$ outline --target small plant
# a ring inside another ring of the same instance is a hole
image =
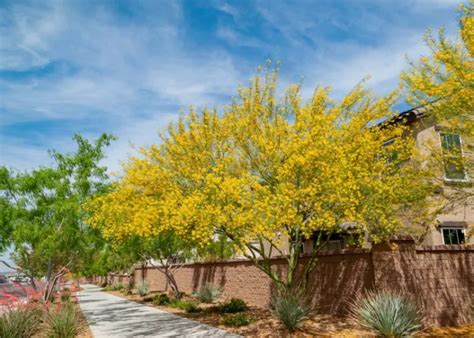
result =
[[[199,305],[195,302],[179,300],[174,300],[168,305],[173,308],[177,308],[183,310],[188,313],[196,313],[201,311],[203,310],[197,306]]]
[[[44,312],[38,307],[33,307],[29,305],[22,305],[17,307],[8,309],[8,310],[0,315],[0,337],[18,338],[31,337],[35,333],[39,326]]]
[[[412,300],[400,292],[387,290],[366,292],[368,293],[358,295],[350,307],[350,317],[357,323],[363,327],[376,332],[382,336],[391,337],[404,337],[412,334],[419,330],[422,326],[422,316],[420,311]]]
[[[115,292],[116,291],[121,291],[126,289],[126,288],[123,284],[119,283],[120,284],[117,284],[113,286]]]
[[[193,302],[189,302],[184,308],[183,311],[184,309],[186,313],[198,313],[202,311],[202,310],[197,304]]]
[[[201,288],[196,294],[200,301],[204,303],[212,303],[219,298],[221,294],[221,290],[211,285],[206,285]]]
[[[306,304],[303,300],[301,296],[296,293],[288,292],[290,293],[282,294],[275,296],[272,300],[272,306],[275,314],[278,318],[286,327],[290,331],[294,331],[298,327],[301,322],[307,318],[310,312],[310,306]]]
[[[136,290],[139,295],[143,297],[144,296],[148,293],[149,289],[149,287],[148,283],[144,282],[141,282],[136,285]]]
[[[253,318],[243,313],[240,313],[226,317],[223,321],[224,325],[238,327],[248,325],[253,322]]]
[[[223,304],[217,306],[216,308],[217,312],[222,313],[236,313],[245,311],[249,308],[248,307],[244,301],[242,299],[232,298],[231,300]]]
[[[119,283],[120,284],[108,285],[104,287],[104,291],[121,291],[126,289],[126,288],[123,284]]]
[[[66,302],[70,300],[71,296],[71,290],[67,289],[66,289],[62,291],[61,296],[61,300],[62,302]]]
[[[161,294],[156,296],[153,299],[153,304],[156,305],[168,305],[172,302],[167,294]]]
[[[49,338],[72,338],[76,336],[78,329],[78,317],[74,306],[71,302],[67,302],[58,305],[57,307],[51,309],[48,314],[47,318],[47,322],[49,327]]]

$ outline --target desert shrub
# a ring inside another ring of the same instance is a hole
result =
[[[141,282],[136,285],[136,290],[139,295],[143,297],[144,296],[148,293],[149,289],[149,287],[148,283],[144,282]]]
[[[302,296],[301,296],[296,293],[288,292],[290,293],[280,294],[276,296],[272,299],[272,307],[275,314],[280,321],[285,325],[288,330],[293,331],[297,328],[302,321],[307,318],[309,314],[311,309],[309,305],[304,301]]]
[[[71,291],[72,290],[66,289],[62,291],[61,296],[61,300],[62,302],[66,302],[70,300],[72,294]]]
[[[126,288],[123,284],[119,283],[120,284],[116,284],[113,286],[113,290],[115,291],[119,291],[127,289]]]
[[[219,305],[215,308],[217,312],[222,313],[234,313],[246,311],[248,307],[244,301],[242,299],[232,298],[231,300],[223,304]]]
[[[41,308],[28,305],[18,307],[9,309],[0,315],[0,337],[19,338],[24,338],[33,336],[33,335],[39,327],[43,316],[43,311]]]
[[[196,302],[179,300],[173,300],[169,305],[170,307],[177,308],[183,310],[188,313],[196,313],[202,311],[202,309],[198,307],[198,305]]]
[[[156,305],[168,305],[172,302],[167,294],[159,294],[161,295],[156,295],[153,299],[153,304]]]
[[[211,285],[205,285],[207,286],[203,286],[200,290],[196,292],[196,295],[201,302],[206,303],[211,303],[218,299],[220,297],[221,293],[220,289]]]
[[[108,285],[104,287],[104,291],[120,291],[128,289],[123,284],[119,283],[120,284]]]
[[[413,334],[421,328],[422,317],[420,311],[414,302],[409,298],[400,292],[387,290],[374,291],[359,295],[352,303],[350,307],[350,315],[353,320],[363,327],[376,332],[382,336],[393,337],[404,337]]]
[[[229,316],[225,318],[224,317],[223,323],[228,326],[234,326],[236,327],[248,325],[253,321],[253,318],[243,313],[237,313],[237,314]]]
[[[51,338],[72,338],[76,336],[78,329],[78,318],[76,310],[71,302],[66,302],[56,307],[51,309],[48,313],[47,320],[49,331],[48,336]]]

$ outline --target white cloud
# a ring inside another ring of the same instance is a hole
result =
[[[43,75],[26,74],[24,80],[6,79],[0,80],[0,111],[8,113],[1,116],[0,127],[7,129],[20,123],[65,121],[69,129],[84,130],[88,136],[96,136],[101,128],[120,137],[110,150],[107,163],[116,168],[119,160],[126,160],[129,142],[141,147],[157,140],[156,131],[192,104],[218,106],[235,92],[237,85],[248,80],[253,70],[270,56],[282,61],[282,84],[297,81],[304,75],[305,96],[310,94],[316,84],[332,85],[337,95],[346,91],[367,75],[372,75],[369,84],[382,93],[397,84],[399,71],[406,66],[405,54],[415,58],[424,50],[420,37],[427,26],[404,19],[406,13],[388,13],[392,6],[386,2],[387,14],[395,15],[390,20],[367,7],[368,2],[356,2],[351,4],[358,12],[350,16],[334,7],[310,1],[305,3],[257,2],[252,17],[261,16],[262,35],[253,31],[245,10],[234,3],[212,2],[227,18],[217,22],[214,36],[228,43],[197,47],[199,43],[189,40],[184,12],[179,2],[140,2],[122,16],[104,6],[93,6],[89,3],[56,1],[45,4],[24,5],[15,3],[0,9],[0,17],[8,19],[0,27],[1,69],[12,72],[45,67]],[[30,141],[31,133],[2,140],[1,163],[26,168],[47,162],[47,148],[71,150],[70,136],[60,132],[39,136],[44,131],[38,130]],[[424,6],[431,13],[439,13],[451,5],[449,1],[433,0],[433,6],[428,6],[429,0],[414,0],[404,5],[412,14]],[[344,39],[324,35],[327,25],[346,34]],[[258,51],[259,59],[246,59],[247,48]],[[353,27],[364,27],[357,37]],[[135,11],[140,11],[140,20],[134,20]],[[83,126],[84,120],[94,126],[88,129]],[[58,67],[54,72],[47,73],[51,65]]]
[[[126,160],[130,142],[140,146],[159,140],[155,131],[174,118],[179,110],[185,110],[190,105],[218,105],[223,97],[234,91],[241,76],[234,66],[232,58],[223,50],[214,50],[206,54],[194,54],[181,41],[182,12],[177,3],[148,3],[146,23],[131,22],[115,16],[106,10],[90,13],[69,3],[54,3],[49,6],[30,7],[13,4],[8,12],[4,9],[2,14],[10,14],[10,24],[2,28],[2,36],[10,36],[2,47],[8,60],[0,64],[4,70],[16,71],[43,66],[58,59],[67,65],[64,74],[38,77],[33,76],[27,81],[16,81],[4,80],[0,82],[3,97],[0,103],[0,109],[9,113],[1,118],[0,123],[5,128],[16,123],[60,120],[77,121],[79,131],[81,120],[105,121],[104,131],[110,131],[121,138],[110,149],[107,163],[116,169],[120,160]],[[42,145],[33,144],[24,138],[2,140],[1,163],[26,168],[48,162],[46,148],[68,149],[73,146],[69,135],[50,135],[51,139]]]

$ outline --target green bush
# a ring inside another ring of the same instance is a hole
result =
[[[121,291],[127,288],[122,284],[118,283],[120,284],[108,285],[104,287],[104,291]]]
[[[113,290],[115,291],[119,291],[127,289],[126,288],[123,284],[119,283],[120,284],[116,284],[113,286]]]
[[[239,314],[232,315],[225,318],[224,317],[223,323],[228,326],[234,326],[236,327],[248,325],[254,320],[251,317],[243,313],[237,313]]]
[[[204,303],[211,303],[218,299],[220,297],[221,293],[220,289],[215,287],[211,285],[206,285],[201,288],[196,294],[200,301]]]
[[[223,304],[217,306],[216,308],[217,312],[222,313],[234,313],[246,311],[248,307],[244,301],[240,299],[234,298],[231,299],[231,300]]]
[[[49,330],[48,337],[53,338],[73,338],[76,336],[78,329],[78,316],[73,304],[71,302],[67,302],[56,308],[49,311],[47,319]]]
[[[136,290],[139,295],[143,297],[144,296],[148,293],[149,289],[149,287],[148,283],[144,282],[141,282],[136,285]]]
[[[0,315],[0,337],[17,338],[24,338],[33,336],[33,335],[39,327],[43,316],[43,311],[39,307],[21,306],[14,309],[10,309]]]
[[[168,305],[173,308],[177,308],[183,310],[188,313],[196,313],[201,311],[203,310],[197,306],[199,305],[195,302],[179,300],[174,300]]]
[[[422,316],[420,311],[412,300],[400,292],[387,290],[374,291],[359,295],[352,303],[350,307],[350,313],[353,320],[363,327],[374,331],[383,336],[392,337],[402,337],[410,335],[419,330],[422,326]]]
[[[310,312],[311,308],[303,301],[303,297],[295,293],[289,293],[276,296],[272,299],[272,306],[275,314],[280,321],[285,325],[288,330],[293,331],[297,328],[302,321],[307,318]]]
[[[161,295],[156,295],[153,299],[153,304],[156,305],[168,305],[172,302],[167,294],[159,294]]]

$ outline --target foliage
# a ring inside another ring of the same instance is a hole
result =
[[[366,328],[374,331],[383,336],[390,337],[404,337],[414,333],[421,328],[421,313],[414,302],[401,293],[387,290],[369,292],[364,295],[358,295],[351,306],[351,317],[360,325]]]
[[[300,323],[307,318],[312,308],[307,304],[305,302],[302,296],[297,293],[293,292],[288,292],[286,293],[282,293],[276,296],[272,300],[272,306],[275,314],[288,330],[293,331],[297,328]]]
[[[460,5],[459,30],[459,37],[455,40],[446,39],[444,29],[440,30],[436,38],[430,29],[425,35],[425,41],[431,52],[430,56],[422,56],[417,63],[412,62],[409,70],[403,73],[401,77],[408,90],[407,100],[411,103],[418,106],[428,106],[438,120],[451,120],[451,127],[462,130],[472,136],[474,124],[472,117],[474,105],[474,55],[474,0],[470,0],[465,4]]]
[[[127,288],[123,284],[119,283],[118,284],[108,285],[105,288],[104,286],[104,291],[117,291],[126,290]]]
[[[197,303],[193,301],[186,301],[178,299],[175,299],[168,305],[173,308],[177,308],[183,310],[188,313],[196,313],[202,311],[202,309],[198,307]]]
[[[223,321],[224,325],[230,326],[234,326],[236,327],[248,325],[253,322],[253,318],[243,313],[239,313],[237,314],[225,317]]]
[[[59,276],[72,269],[78,271],[84,266],[99,244],[100,232],[87,226],[84,222],[86,214],[82,206],[89,197],[106,190],[106,169],[98,164],[104,157],[103,148],[111,143],[112,136],[104,134],[92,143],[79,135],[73,136],[77,144],[77,151],[65,155],[52,150],[51,155],[55,164],[49,167],[43,167],[29,172],[17,171],[0,166],[0,205],[5,206],[0,209],[0,220],[10,233],[10,241],[14,249],[13,257],[18,267],[31,278],[46,276],[49,283],[45,293],[46,298],[50,294]]]
[[[156,305],[168,305],[172,302],[167,294],[159,294],[161,295],[156,295],[153,299],[153,304]]]
[[[248,308],[247,304],[242,299],[232,298],[231,299],[231,300],[215,307],[215,310],[220,313],[236,313],[246,311]]]
[[[24,305],[10,308],[0,315],[0,337],[19,338],[29,338],[36,332],[40,325],[42,319],[43,313],[40,307]]]
[[[149,286],[147,282],[143,281],[140,281],[135,287],[136,290],[139,295],[143,297],[144,296],[148,293],[149,289]]]
[[[474,135],[474,22],[474,0],[469,0],[465,3],[460,5],[459,28],[458,38],[450,39],[446,37],[444,29],[440,29],[437,37],[430,29],[425,35],[425,41],[430,51],[429,55],[420,57],[419,61],[410,63],[410,68],[401,74],[401,79],[406,89],[408,102],[414,106],[425,107],[433,120],[443,128],[444,132],[457,134],[461,135],[465,143],[460,145],[461,150],[456,148],[448,151],[440,148],[437,139],[429,145],[432,155],[431,163],[438,174],[440,180],[444,183],[442,172],[453,171],[452,175],[457,175],[471,177],[474,173],[473,156],[463,156],[463,152],[471,154],[470,144]],[[451,188],[447,190],[444,208],[448,210],[472,204],[474,196],[471,189],[463,189],[463,185],[451,184]]]
[[[111,192],[92,201],[90,223],[101,229],[106,237],[125,238],[135,235],[152,238],[171,231],[178,237],[202,248],[220,236],[271,278],[281,290],[297,288],[305,289],[309,273],[314,270],[317,254],[330,238],[327,234],[342,232],[348,223],[355,238],[380,241],[401,230],[400,215],[408,215],[413,224],[426,222],[425,214],[417,211],[426,209],[426,196],[431,193],[430,173],[421,166],[416,155],[414,140],[402,138],[407,129],[403,125],[386,123],[375,127],[377,122],[394,117],[391,107],[397,98],[396,93],[376,99],[360,84],[340,101],[330,99],[328,88],[317,88],[309,102],[302,102],[299,85],[290,86],[281,98],[276,97],[277,72],[268,71],[263,78],[257,76],[249,87],[240,89],[239,95],[222,113],[206,110],[199,114],[192,110],[163,136],[161,144],[142,149],[142,156],[134,158],[126,165],[124,175]],[[314,255],[304,263],[302,277],[297,280],[296,273],[303,240],[316,236]],[[286,260],[286,273],[283,277],[277,272],[270,259],[276,253]]]
[[[219,298],[221,294],[221,290],[218,288],[212,285],[205,285],[196,292],[196,295],[202,303],[211,303],[218,299]]]
[[[51,308],[48,313],[47,320],[49,331],[48,335],[52,338],[71,338],[75,337],[78,331],[78,318],[76,310],[72,302],[66,302],[64,303],[60,303],[56,306]]]

